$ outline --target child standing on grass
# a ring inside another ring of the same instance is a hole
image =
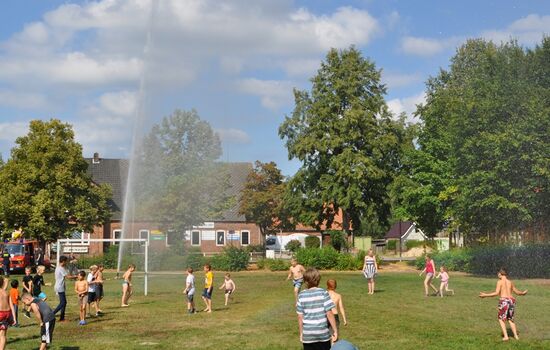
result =
[[[0,276],[0,350],[4,350],[7,342],[7,332],[9,325],[11,325],[16,318],[14,307],[11,299],[9,294],[6,290],[9,282],[7,278]]]
[[[373,295],[375,291],[375,277],[377,273],[378,269],[376,258],[372,249],[368,249],[368,253],[364,258],[363,273],[368,282],[368,294]]]
[[[236,288],[234,281],[230,278],[230,274],[226,273],[224,278],[224,282],[220,288],[218,289],[225,289],[225,306],[227,306],[229,297],[233,294]]]
[[[90,271],[87,276],[88,288],[88,311],[90,316],[92,313],[92,306],[96,307],[95,308],[95,316],[99,315],[98,311],[97,302],[97,289],[96,274],[98,269],[97,265],[90,266]]]
[[[186,294],[187,298],[187,305],[188,313],[192,315],[195,311],[194,303],[195,285],[195,278],[193,274],[193,270],[190,266],[187,270],[186,285],[185,289],[184,290],[184,294]]]
[[[33,277],[31,274],[32,271],[30,266],[25,267],[25,275],[22,280],[23,283],[22,294],[27,293],[32,294],[33,288]],[[26,305],[23,304],[23,312],[25,316],[25,317],[30,318],[30,309],[28,309]]]
[[[75,284],[75,291],[78,297],[79,307],[80,314],[79,325],[86,325],[85,317],[86,315],[86,307],[88,303],[89,284],[86,278],[86,273],[83,271],[79,271],[78,278]]]
[[[519,341],[516,325],[514,321],[514,317],[516,300],[512,295],[514,293],[517,295],[522,296],[527,294],[527,290],[521,291],[517,289],[512,281],[508,279],[508,274],[505,268],[501,268],[497,275],[499,279],[497,283],[495,292],[490,293],[480,292],[479,297],[481,298],[497,296],[500,296],[498,307],[498,318],[503,336],[502,341],[508,341],[509,339],[506,327],[506,321],[510,322],[509,323],[515,339]]]
[[[437,296],[438,291],[433,284],[432,281],[434,277],[435,273],[435,264],[433,260],[434,259],[431,259],[430,255],[426,255],[425,260],[425,267],[422,271],[421,270],[420,277],[425,271],[426,275],[424,282],[425,296],[428,297],[429,295],[429,288],[431,288],[435,291]]]
[[[49,285],[44,282],[44,280],[43,275],[45,271],[45,267],[43,265],[39,265],[36,270],[36,274],[33,278],[32,283],[33,290],[32,292],[32,296],[39,298],[43,300],[46,300],[47,298],[46,294],[41,291],[41,286],[44,285]]]
[[[100,307],[100,302],[103,298],[104,294],[103,287],[104,280],[103,275],[104,266],[105,265],[101,264],[96,265],[98,266],[95,276],[96,288],[96,297],[97,315],[101,315],[102,311]]]
[[[339,328],[340,322],[339,315],[339,311],[342,316],[343,321],[344,325],[347,325],[347,321],[341,295],[334,290],[337,288],[337,282],[333,279],[329,279],[327,282],[327,290],[330,297],[336,307],[331,310],[334,316],[337,328]]]
[[[25,293],[22,297],[22,302],[30,308],[39,322],[41,330],[41,343],[40,350],[45,350],[47,346],[51,344],[55,325],[55,316],[52,310],[46,302],[40,299],[35,299],[32,295]]]
[[[203,270],[204,268],[205,276],[205,284],[204,289],[202,294],[202,298],[205,303],[206,307],[203,311],[210,313],[212,312],[211,304],[211,300],[213,288],[213,274],[211,270],[211,265],[209,264],[205,264]]]
[[[13,305],[15,318],[14,319],[14,327],[19,327],[18,318],[18,308],[20,297],[18,288],[19,284],[18,280],[13,279],[10,283],[11,284],[10,295],[11,301]]]
[[[122,289],[122,296],[121,307],[128,307],[129,305],[128,303],[129,299],[132,294],[132,285],[131,281],[132,279],[132,275],[135,270],[135,265],[131,263],[128,267],[127,271],[125,272],[123,276]]]
[[[292,276],[294,290],[295,302],[297,301],[297,297],[302,285],[304,281],[303,273],[305,272],[305,268],[300,264],[299,265],[297,259],[293,258],[291,260],[291,265],[287,279],[288,281]]]
[[[439,274],[435,277],[438,279],[441,278],[441,281],[439,291],[440,296],[443,297],[444,295],[444,291],[447,292],[451,292],[453,296],[454,294],[454,290],[448,288],[449,275],[445,266],[441,266]]]
[[[319,271],[313,268],[309,268],[304,274],[304,279],[307,289],[299,293],[296,307],[296,311],[298,315],[298,320],[300,340],[303,344],[303,350],[327,350],[331,348],[331,340],[335,342],[338,338],[338,331],[332,310],[335,306],[327,291],[318,287],[320,280],[320,275]],[[329,327],[334,331],[331,337]]]

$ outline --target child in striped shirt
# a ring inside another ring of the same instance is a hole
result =
[[[320,275],[319,271],[313,268],[309,268],[304,274],[304,281],[308,289],[299,293],[296,308],[298,319],[300,339],[303,344],[303,350],[327,350],[331,348],[331,341],[337,341],[338,335],[335,318],[332,311],[335,306],[327,291],[318,287],[320,280]],[[331,338],[329,326],[334,330]]]

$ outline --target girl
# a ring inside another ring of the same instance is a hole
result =
[[[441,282],[439,292],[440,296],[443,297],[443,292],[451,292],[453,296],[454,294],[454,290],[448,288],[449,275],[448,275],[446,267],[442,266],[441,265],[440,270],[440,271],[436,278],[441,278]]]
[[[135,266],[134,264],[130,264],[127,270],[124,274],[123,276],[122,289],[122,294],[121,307],[127,307],[129,306],[128,302],[130,297],[132,294],[132,285],[131,281],[132,279],[132,274],[135,270]]]
[[[368,294],[374,294],[375,288],[375,276],[377,272],[378,268],[375,256],[372,249],[368,249],[368,253],[365,257],[364,261],[363,272],[364,276],[368,279]]]
[[[425,296],[428,297],[429,295],[429,287],[430,287],[435,291],[437,296],[438,291],[433,284],[432,281],[434,277],[435,271],[435,264],[433,260],[434,259],[431,259],[430,255],[426,255],[425,260],[425,267],[421,272],[419,275],[420,277],[425,271],[426,273],[426,277],[424,281]]]

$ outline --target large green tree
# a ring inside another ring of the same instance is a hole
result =
[[[107,202],[111,195],[111,189],[107,186],[94,184],[87,172],[87,163],[83,158],[81,145],[74,141],[74,133],[71,126],[56,119],[48,121],[35,120],[30,122],[29,133],[16,139],[16,146],[12,149],[10,158],[0,170],[0,216],[4,224],[3,229],[4,236],[8,235],[15,229],[22,228],[25,236],[39,239],[43,242],[65,237],[76,231],[92,231],[94,225],[102,224],[111,215]]]
[[[220,218],[224,210],[234,203],[234,199],[228,195],[229,175],[226,165],[217,162],[222,153],[221,144],[218,136],[207,122],[201,119],[195,110],[187,111],[177,110],[172,114],[164,118],[159,124],[154,125],[149,133],[144,138],[143,143],[132,167],[135,177],[129,190],[136,203],[134,218],[150,220],[155,220],[169,228],[175,229],[179,232],[206,221]]]
[[[266,234],[276,233],[279,230],[292,227],[287,209],[284,205],[284,196],[286,185],[284,181],[284,177],[274,162],[264,163],[257,161],[254,167],[249,174],[244,188],[241,194],[239,206],[239,211],[248,221],[255,222],[259,227],[264,238]]]
[[[528,229],[542,231],[547,228],[550,215],[550,47],[550,38],[544,38],[541,44],[532,49],[524,49],[513,41],[499,45],[482,40],[470,40],[458,49],[448,70],[443,70],[427,82],[427,102],[416,111],[423,122],[418,141],[419,149],[409,156],[411,170],[408,185],[403,186],[404,203],[412,217],[427,225],[432,233],[442,228],[444,222],[451,219],[466,232],[481,233],[503,233]]]
[[[353,47],[340,51],[334,49],[330,50],[317,73],[311,80],[312,84],[311,91],[294,90],[295,106],[292,116],[286,117],[279,129],[279,136],[285,140],[290,160],[296,158],[303,164],[289,183],[288,204],[295,209],[293,213],[297,220],[312,225],[327,223],[329,228],[338,212],[343,213],[343,229],[350,232],[351,226],[357,231],[364,219],[374,220],[386,226],[389,218],[391,205],[388,195],[388,189],[400,164],[401,145],[404,137],[401,119],[394,119],[388,110],[384,98],[386,89],[380,80],[381,73],[369,59],[364,58],[358,50]]]

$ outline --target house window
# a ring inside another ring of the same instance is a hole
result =
[[[224,246],[225,244],[225,231],[217,231],[216,234],[216,245],[219,246]]]
[[[86,245],[90,245],[90,242],[87,240],[90,239],[90,233],[87,233],[78,231],[74,231],[71,235],[71,239],[78,239],[83,241],[77,243],[73,242],[72,244]]]
[[[196,246],[200,246],[201,242],[200,235],[200,231],[192,231],[191,234],[191,245]]]
[[[241,245],[244,246],[249,245],[250,243],[250,232],[248,231],[241,231]]]
[[[118,229],[117,230],[113,230],[113,234],[112,238],[115,239],[121,239],[122,237],[122,230]],[[117,245],[119,244],[119,242],[115,242],[112,244]]]
[[[177,242],[182,240],[184,239],[182,234],[173,230],[168,230],[166,233],[166,246],[168,247],[172,245],[177,244]]]
[[[148,241],[149,241],[149,230],[140,230],[139,233],[139,237],[140,239],[144,239]],[[142,246],[146,244],[143,242],[139,242],[141,246]]]

